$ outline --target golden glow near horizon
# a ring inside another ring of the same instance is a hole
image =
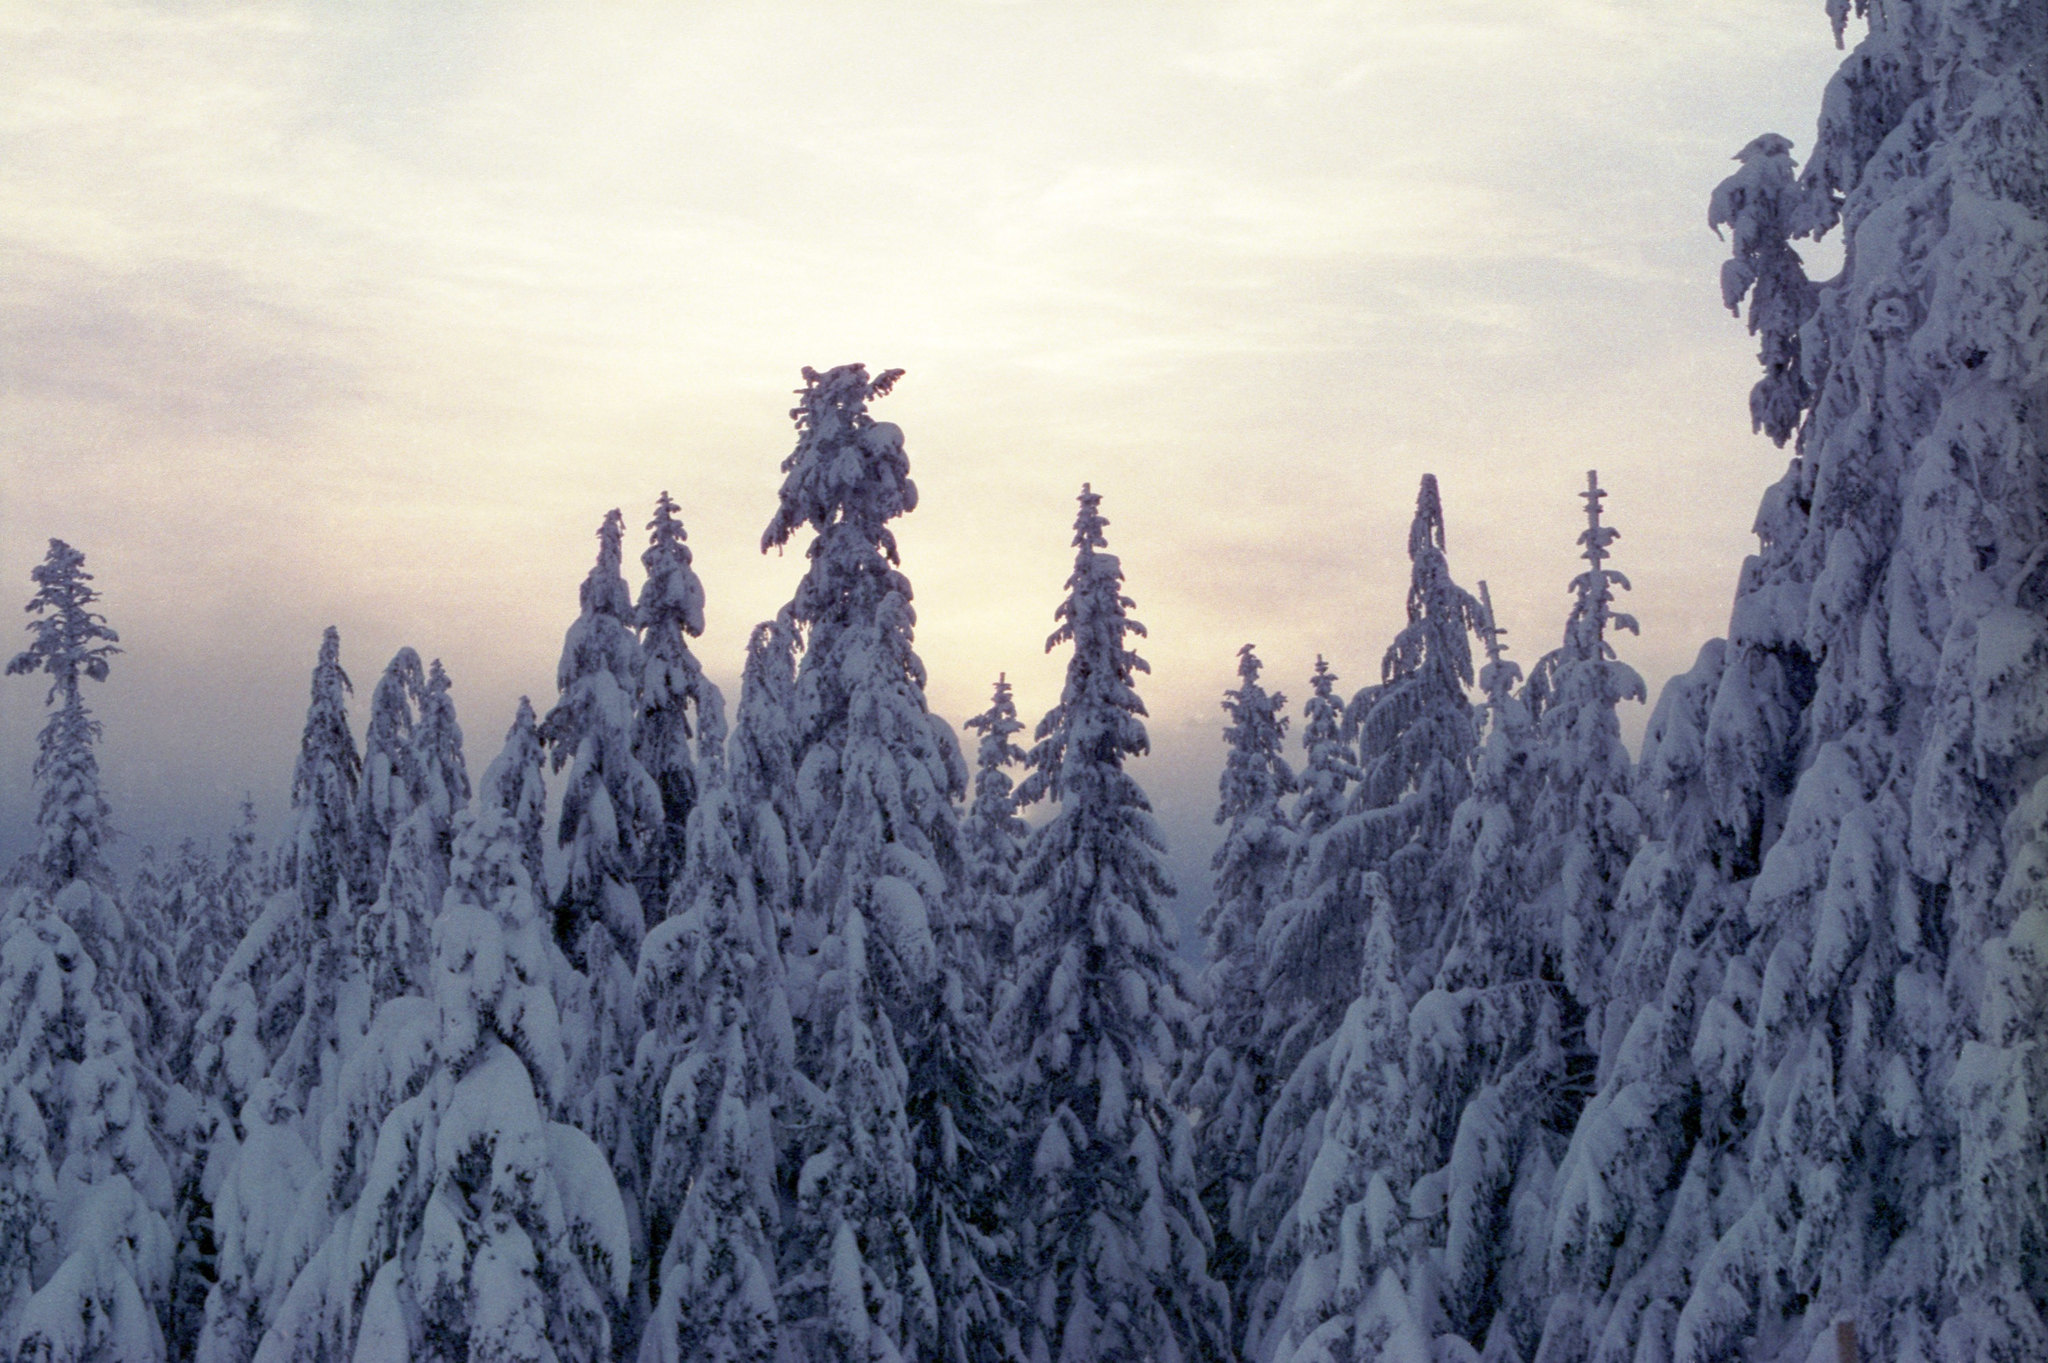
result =
[[[1747,429],[1753,345],[1720,307],[1705,201],[1736,147],[1770,129],[1806,144],[1833,53],[1817,1],[1283,4],[434,5],[9,5],[0,16],[10,82],[0,95],[1,601],[29,596],[28,570],[53,534],[85,550],[126,651],[98,702],[115,817],[141,841],[218,833],[244,787],[280,809],[321,626],[338,623],[361,710],[381,665],[402,642],[448,661],[474,765],[487,761],[522,690],[543,706],[599,518],[617,504],[636,528],[664,488],[680,501],[710,602],[701,656],[729,684],[748,628],[787,598],[803,558],[761,555],[799,367],[857,361],[909,371],[879,413],[904,427],[923,505],[900,529],[936,709],[958,722],[1007,670],[1030,718],[1054,700],[1061,660],[1041,650],[1068,566],[1073,493],[1094,482],[1150,639],[1154,791],[1176,827],[1203,828],[1213,803],[1221,696],[1247,639],[1296,701],[1317,651],[1354,687],[1374,679],[1405,590],[1404,534],[1419,474],[1440,475],[1458,576],[1486,580],[1525,665],[1560,633],[1584,469],[1599,467],[1644,636],[1621,647],[1655,687],[1722,627],[1756,498],[1784,458]],[[24,843],[39,692],[20,683],[0,697],[0,845]]]

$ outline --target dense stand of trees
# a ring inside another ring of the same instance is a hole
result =
[[[320,641],[284,839],[263,849],[246,814],[218,861],[191,842],[116,882],[87,693],[120,652],[79,551],[57,540],[34,571],[29,644],[6,669],[48,678],[33,852],[8,873],[0,916],[0,1351],[13,1360],[375,1359],[1532,1361],[1813,1360],[1854,1331],[1866,1357],[2010,1363],[2048,1358],[2048,195],[2040,8],[1904,0],[1877,8],[1833,87],[1804,170],[1776,135],[1751,142],[1710,207],[1734,240],[1723,289],[1762,340],[1755,425],[1795,455],[1764,501],[1728,631],[1662,691],[1639,756],[1622,747],[1619,708],[1648,698],[1613,642],[1632,630],[1604,491],[1591,473],[1560,644],[1520,667],[1481,584],[1460,585],[1437,483],[1423,478],[1411,523],[1406,618],[1369,683],[1348,697],[1318,658],[1299,721],[1246,644],[1230,689],[1202,972],[1175,956],[1160,833],[1128,762],[1148,750],[1135,619],[1098,494],[1084,486],[1050,648],[1069,659],[1061,694],[1030,735],[998,678],[970,769],[952,728],[931,714],[891,523],[917,506],[902,431],[871,414],[900,372],[806,371],[768,546],[807,545],[795,597],[751,636],[733,720],[692,650],[705,610],[677,502],[661,494],[631,593],[623,515],[605,517],[545,716],[524,700],[474,790],[445,670],[402,648],[373,688],[358,748],[336,631]],[[1840,228],[1848,263],[1835,281],[1809,282],[1789,241]]]

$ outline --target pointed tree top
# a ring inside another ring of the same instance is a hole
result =
[[[1587,470],[1587,490],[1578,495],[1585,501],[1588,527],[1580,536],[1578,542],[1586,548],[1583,557],[1597,569],[1608,556],[1606,550],[1608,545],[1619,536],[1619,531],[1602,524],[1603,499],[1608,493],[1598,485],[1597,470]]]
[[[687,637],[700,637],[704,628],[704,590],[692,567],[693,555],[686,542],[688,533],[677,515],[679,507],[664,490],[647,525],[649,542],[640,559],[645,575],[638,602],[638,625],[650,633],[650,646],[670,641],[657,639],[660,622],[666,620]]]
[[[518,799],[517,790],[528,767],[538,770],[541,761],[542,746],[536,713],[528,697],[522,694],[500,752],[487,767],[481,783],[481,802],[507,808]]]
[[[623,519],[621,510],[614,508],[607,513],[597,532],[599,550],[596,562],[582,584],[579,594],[579,604],[584,614],[602,614],[624,619],[630,619],[631,603],[622,574],[623,552]]]
[[[1411,561],[1426,550],[1432,549],[1440,555],[1448,552],[1443,513],[1437,479],[1432,473],[1421,476],[1414,517],[1411,523],[1408,551]]]
[[[44,561],[29,572],[38,589],[24,610],[39,617],[26,626],[32,637],[30,646],[9,661],[6,670],[10,676],[45,670],[53,679],[48,699],[54,700],[60,691],[75,690],[80,674],[101,682],[108,676],[108,656],[123,651],[115,646],[119,637],[91,607],[100,595],[90,584],[93,575],[83,569],[84,553],[53,537]]]
[[[680,508],[665,488],[659,495],[652,519],[645,526],[650,532],[650,545],[680,544],[687,539],[687,533],[677,514]],[[688,551],[684,550],[683,557],[688,562]]]
[[[652,517],[645,527],[649,532],[649,548],[642,555],[643,566],[673,558],[688,566],[692,560],[692,553],[687,546],[687,531],[678,514],[680,507],[665,489],[659,495]]]
[[[1605,640],[1609,626],[1638,633],[1637,623],[1632,616],[1613,611],[1614,588],[1631,589],[1627,576],[1605,567],[1611,544],[1621,536],[1618,530],[1602,522],[1604,491],[1599,485],[1596,471],[1588,470],[1586,490],[1578,495],[1585,501],[1587,526],[1577,539],[1589,570],[1575,577],[1569,587],[1577,597],[1568,630],[1568,640],[1582,658],[1604,658],[1612,656],[1612,650]]]
[[[1389,684],[1401,677],[1431,673],[1435,684],[1449,689],[1473,681],[1468,632],[1479,627],[1480,603],[1453,580],[1448,566],[1443,512],[1436,477],[1425,473],[1421,481],[1409,536],[1409,554],[1412,566],[1407,599],[1408,626],[1400,632],[1382,660],[1382,679]]]
[[[1073,546],[1085,553],[1091,550],[1105,548],[1107,543],[1102,531],[1110,523],[1099,511],[1101,496],[1093,492],[1090,483],[1084,483],[1078,498],[1080,508],[1076,519]]]
[[[1254,685],[1263,666],[1254,651],[1255,645],[1248,642],[1238,650],[1239,663],[1238,675],[1246,686]]]
[[[353,694],[352,682],[340,664],[340,645],[338,628],[332,625],[324,629],[315,667],[311,677],[310,689],[314,711],[332,710],[338,712],[344,704],[344,698]],[[308,732],[312,730],[310,714]]]
[[[1025,753],[1011,741],[1011,736],[1025,727],[1017,716],[1012,690],[1004,674],[1000,673],[993,689],[990,707],[985,711],[966,720],[963,727],[981,734],[977,755],[977,767],[984,775],[1025,758]]]
[[[1503,641],[1506,631],[1498,625],[1487,582],[1482,579],[1478,584],[1481,609],[1481,627],[1479,631],[1487,661],[1481,670],[1480,687],[1496,710],[1505,703],[1521,676],[1521,667],[1506,658]]]
[[[916,508],[917,491],[910,479],[901,429],[891,423],[877,422],[866,412],[869,401],[888,394],[904,371],[892,368],[870,379],[864,364],[848,364],[821,373],[806,366],[799,404],[789,412],[799,431],[796,447],[780,466],[785,475],[776,514],[762,535],[762,552],[784,545],[805,523],[821,534],[839,522],[851,525],[862,539],[879,547],[893,563],[896,559],[894,539],[884,527],[887,521]]]

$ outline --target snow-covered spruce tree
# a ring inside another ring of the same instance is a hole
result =
[[[1259,683],[1260,662],[1249,643],[1239,650],[1238,686],[1224,695],[1226,756],[1215,820],[1226,832],[1211,861],[1214,897],[1200,920],[1209,960],[1204,980],[1204,1014],[1182,1105],[1195,1112],[1196,1167],[1215,1240],[1212,1270],[1233,1292],[1233,1320],[1241,1330],[1264,1244],[1256,1242],[1245,1218],[1246,1200],[1257,1176],[1259,1142],[1269,1108],[1286,1076],[1271,1069],[1271,1027],[1262,987],[1261,929],[1284,894],[1295,832],[1280,802],[1295,789],[1295,777],[1282,752],[1287,724],[1284,695],[1267,692]]]
[[[1381,1208],[1353,1203],[1371,1225],[1382,1272],[1357,1278],[1348,1300],[1362,1300],[1369,1279],[1384,1313],[1399,1299],[1404,1328],[1421,1334],[1438,1357],[1472,1357],[1468,1350],[1482,1344],[1493,1358],[1521,1358],[1540,1321],[1525,1304],[1502,1314],[1502,1300],[1541,1280],[1544,1247],[1542,1215],[1555,1162],[1584,1090],[1569,1083],[1561,1043],[1563,988],[1529,911],[1534,736],[1482,582],[1478,630],[1487,655],[1478,680],[1487,698],[1485,736],[1475,764],[1472,791],[1455,811],[1446,851],[1456,871],[1440,963],[1428,987],[1406,1010],[1406,1045],[1399,1059],[1399,1123],[1400,1161],[1383,1172],[1394,1201]],[[1331,1129],[1341,1126],[1333,1103]]]
[[[1017,717],[1014,699],[1005,675],[999,673],[988,709],[964,722],[966,728],[978,734],[972,799],[961,820],[961,843],[966,862],[967,920],[981,925],[984,937],[979,956],[988,976],[972,989],[993,1015],[999,990],[1008,984],[1017,916],[1016,878],[1029,828],[1018,812],[1016,789],[1008,769],[1024,761],[1026,755],[1013,738],[1026,727]]]
[[[424,991],[430,964],[430,936],[448,880],[454,814],[469,801],[470,785],[447,675],[437,658],[424,674],[410,648],[402,649],[377,691],[381,699],[395,674],[405,690],[391,699],[381,745],[366,754],[366,826],[390,829],[376,898],[361,915],[355,944],[373,1007],[387,999]],[[371,732],[376,736],[381,729],[373,713]]]
[[[177,970],[176,947],[180,924],[192,914],[205,912],[214,871],[195,841],[187,837],[175,855],[160,858],[153,847],[143,848],[135,874],[118,900],[127,948],[107,972],[123,983],[130,1008],[131,1040],[153,1078],[154,1097],[160,1102],[166,1087],[180,1078],[189,1055],[189,1032],[197,1012],[191,992]]]
[[[1643,821],[1631,795],[1636,772],[1620,737],[1619,703],[1646,699],[1644,683],[1634,669],[1619,661],[1609,640],[1610,628],[1638,632],[1635,618],[1613,609],[1614,588],[1628,589],[1627,578],[1605,565],[1618,531],[1602,522],[1604,490],[1590,470],[1585,493],[1586,529],[1578,536],[1588,568],[1571,582],[1574,599],[1561,647],[1543,656],[1531,671],[1526,700],[1541,732],[1534,753],[1533,842],[1540,851],[1526,870],[1536,894],[1529,927],[1546,955],[1546,973],[1564,984],[1570,1001],[1565,1011],[1569,1046],[1589,1061],[1612,1055],[1622,1036],[1603,1031],[1604,970],[1616,941],[1615,907],[1623,875],[1643,836]]]
[[[451,695],[452,684],[438,657],[429,663],[425,688],[418,698],[414,745],[422,773],[424,795],[421,803],[432,811],[437,844],[445,854],[452,854],[454,815],[469,802],[471,790],[461,733]]]
[[[171,1005],[167,997],[148,1007],[134,989],[169,986],[145,965],[159,961],[163,943],[138,944],[127,931],[102,852],[110,820],[92,748],[100,730],[83,703],[80,681],[105,679],[118,637],[92,607],[99,598],[78,550],[52,539],[45,561],[32,570],[31,645],[8,661],[8,674],[48,673],[53,711],[40,736],[36,764],[38,845],[31,873],[0,910],[0,1346],[11,1357],[73,1363],[106,1356],[150,1360],[164,1357],[162,1326],[170,1295],[172,1182],[144,1087],[163,1085],[137,1055],[130,1029]]]
[[[639,1026],[632,977],[645,921],[635,882],[647,840],[662,824],[661,792],[635,751],[634,710],[642,664],[631,599],[621,572],[623,521],[615,508],[600,526],[598,558],[579,589],[580,615],[566,633],[558,671],[559,699],[539,726],[555,772],[567,767],[556,838],[566,857],[566,876],[554,909],[555,932],[562,949],[586,980],[582,998],[564,1000],[566,1037],[576,1079],[557,1095],[601,1147],[623,1158],[620,1085],[630,1066]]]
[[[1545,1333],[1550,1357],[1624,1356],[1640,1342],[1677,1360],[1807,1358],[1839,1320],[1853,1321],[1865,1357],[2012,1360],[2048,1356],[2047,1094],[2040,1057],[2042,765],[2048,750],[2048,458],[2041,412],[2048,371],[2048,169],[2041,69],[2048,60],[2048,16],[2040,8],[1923,1],[1868,7],[1869,30],[1835,76],[1804,174],[1768,176],[1793,233],[1843,230],[1844,264],[1799,336],[1807,399],[1791,466],[1761,508],[1762,551],[1744,567],[1727,642],[1683,681],[1665,769],[1681,779],[1691,762],[1688,716],[1703,712],[1696,753],[1706,808],[1638,856],[1629,883],[1656,873],[1691,883],[1660,993],[1638,1009],[1561,1166],[1551,1260],[1579,1302]],[[1755,157],[1715,200],[1717,220],[1748,210]]]
[[[229,832],[227,850],[217,867],[200,852],[196,865],[181,855],[175,891],[177,906],[173,963],[189,1028],[204,1011],[209,991],[260,907],[263,894],[254,802],[245,796],[236,825]],[[179,1078],[190,1080],[190,1056]]]
[[[784,1236],[785,1335],[797,1347],[867,1358],[910,1348],[945,1357],[976,1357],[1001,1339],[1002,1320],[982,1234],[1002,1134],[986,1025],[967,1006],[981,935],[959,917],[966,906],[955,799],[965,793],[966,773],[953,733],[925,707],[923,665],[913,650],[911,594],[887,523],[917,505],[900,429],[867,413],[901,373],[846,365],[821,373],[807,368],[777,513],[763,535],[763,549],[782,545],[807,525],[816,536],[788,615],[805,633],[794,689],[797,838],[810,857],[788,956],[799,1065],[823,1097],[798,1135],[797,1207]]]
[[[704,596],[675,502],[663,491],[648,525],[649,546],[640,556],[645,575],[633,617],[641,640],[642,667],[635,719],[635,750],[641,765],[653,778],[662,798],[662,825],[648,837],[636,883],[642,905],[654,916],[667,912],[670,891],[686,860],[688,814],[699,798],[705,754],[722,751],[725,739],[723,700],[718,688],[705,675],[688,642],[704,631]]]
[[[287,1340],[287,1357],[305,1353],[308,1309],[325,1321],[318,1338],[330,1339],[334,1312],[353,1309],[328,1280],[351,1253],[355,1208],[373,1171],[381,1128],[391,1112],[425,1082],[434,1054],[431,1006],[432,932],[450,881],[454,815],[468,802],[469,784],[445,672],[436,663],[423,680],[416,665],[404,671],[424,684],[408,700],[414,716],[404,766],[414,778],[410,809],[396,827],[378,901],[365,912],[356,929],[357,974],[367,1026],[342,1033],[335,1060],[307,1106],[304,1128],[322,1175],[301,1189],[295,1235],[322,1238],[291,1287],[265,1349]]]
[[[1344,816],[1323,835],[1320,856],[1340,858],[1338,866],[1319,866],[1317,879],[1372,870],[1384,875],[1396,909],[1395,933],[1405,973],[1426,980],[1441,954],[1457,863],[1447,852],[1452,815],[1469,790],[1478,729],[1466,689],[1474,680],[1470,639],[1485,624],[1479,602],[1450,577],[1441,500],[1434,475],[1423,475],[1409,534],[1411,580],[1407,595],[1407,622],[1383,656],[1381,683],[1359,691],[1346,709],[1345,732],[1357,742],[1360,774]]]
[[[208,1297],[196,1355],[203,1363],[245,1363],[324,1227],[302,1222],[306,1191],[320,1181],[315,1151],[323,1107],[316,1097],[368,1023],[367,999],[353,949],[356,928],[348,874],[357,861],[360,764],[345,709],[350,683],[340,664],[338,631],[327,628],[312,676],[311,701],[294,774],[291,816],[279,889],[266,900],[215,980],[194,1033],[194,1085],[224,1113],[208,1156],[204,1193],[212,1204],[219,1276]]]
[[[749,637],[730,748],[729,783],[744,826],[743,840],[755,875],[755,899],[769,938],[785,956],[802,948],[795,934],[798,896],[807,877],[810,856],[795,832],[800,821],[796,774],[795,676],[799,634],[786,609],[774,619],[758,624]]]
[[[1310,680],[1310,696],[1304,707],[1303,764],[1290,821],[1294,829],[1283,894],[1268,910],[1258,932],[1259,990],[1265,1002],[1259,1045],[1277,1085],[1260,1130],[1256,1176],[1245,1198],[1243,1239],[1265,1247],[1246,1264],[1240,1329],[1243,1357],[1264,1358],[1270,1354],[1269,1332],[1296,1262],[1297,1238],[1280,1234],[1314,1161],[1330,1099],[1329,1050],[1348,1006],[1356,996],[1371,898],[1335,857],[1323,862],[1326,835],[1344,813],[1347,790],[1360,773],[1343,733],[1344,703],[1335,690],[1338,678],[1319,655]],[[1316,874],[1327,863],[1336,873],[1324,880]]]
[[[1420,1231],[1434,1264],[1418,1312],[1440,1330],[1486,1348],[1490,1358],[1522,1358],[1540,1323],[1527,1289],[1541,1284],[1545,1245],[1542,1215],[1552,1173],[1584,1091],[1565,1082],[1559,985],[1532,919],[1531,858],[1536,854],[1530,805],[1537,775],[1531,757],[1538,738],[1518,686],[1521,669],[1507,658],[1485,582],[1480,584],[1485,660],[1478,678],[1486,699],[1484,736],[1474,767],[1473,789],[1453,818],[1452,855],[1460,863],[1453,922],[1433,986],[1411,1009],[1411,1046],[1404,1065],[1407,1085],[1433,1089],[1435,1102],[1414,1107],[1457,1114],[1447,1142],[1444,1122],[1427,1122],[1417,1136],[1437,1140],[1416,1153],[1431,1168],[1410,1200],[1411,1211],[1437,1208]]]
[[[348,1045],[361,1034],[369,1019],[369,996],[354,950],[361,908],[351,886],[350,869],[366,863],[360,796],[364,771],[349,731],[344,699],[351,686],[339,664],[338,632],[328,627],[315,670],[306,728],[294,776],[293,825],[284,914],[297,916],[297,941],[277,944],[295,955],[303,980],[290,1031],[272,1069],[297,1112],[317,1123],[312,1094],[336,1070]],[[270,945],[274,926],[266,909],[243,946]]]
[[[44,673],[51,679],[45,702],[51,711],[39,735],[33,771],[37,795],[37,844],[26,881],[49,897],[92,956],[139,1045],[153,1062],[162,1060],[155,1036],[171,1005],[165,990],[164,944],[131,932],[102,851],[111,837],[110,810],[101,790],[95,748],[101,729],[84,702],[81,682],[106,680],[119,637],[93,607],[100,598],[79,550],[52,538],[45,559],[29,572],[38,589],[28,602],[30,645],[7,662],[8,675]]]
[[[478,800],[491,802],[508,816],[518,842],[521,858],[535,895],[545,897],[545,852],[546,796],[543,772],[544,746],[530,699],[522,694],[500,752],[487,769],[478,790]]]
[[[30,888],[17,892],[0,919],[0,1347],[8,1358],[66,1363],[112,1358],[148,1363],[165,1357],[161,1317],[169,1305],[174,1240],[167,1219],[172,1207],[172,1180],[138,1082],[141,1067],[120,1011],[109,1006],[91,954],[46,893]]]
[[[1414,1318],[1402,1273],[1413,1238],[1404,1231],[1404,1197],[1419,1168],[1407,1145],[1413,1122],[1403,1060],[1408,1048],[1408,1006],[1393,928],[1393,909],[1380,877],[1373,873],[1364,885],[1372,906],[1362,954],[1360,987],[1329,1048],[1330,1106],[1301,1194],[1282,1228],[1292,1272],[1263,1345],[1263,1356],[1284,1363],[1348,1363],[1352,1360],[1431,1357],[1429,1325]]]
[[[425,688],[425,673],[417,652],[409,647],[400,647],[373,688],[362,756],[362,772],[358,792],[358,864],[351,873],[355,899],[368,905],[377,898],[394,837],[422,795],[423,779],[413,741],[417,702]]]
[[[776,1184],[776,1094],[791,1059],[789,1020],[774,924],[758,911],[756,873],[747,853],[748,820],[725,782],[714,749],[708,751],[690,820],[688,853],[667,918],[649,933],[641,953],[637,984],[648,1024],[636,1060],[637,1113],[648,1129],[641,1137],[646,1169],[643,1217],[649,1249],[652,1310],[641,1336],[640,1357],[652,1363],[770,1361],[777,1357],[780,1323],[775,1252],[780,1213]]]
[[[1485,608],[1450,577],[1440,496],[1433,476],[1423,476],[1411,529],[1407,623],[1385,653],[1380,684],[1360,690],[1345,711],[1344,734],[1358,739],[1357,777],[1342,815],[1306,836],[1291,895],[1276,914],[1274,979],[1304,976],[1309,986],[1284,985],[1277,1019],[1328,1017],[1332,969],[1360,970],[1361,919],[1387,900],[1402,1013],[1429,988],[1458,931],[1457,886],[1464,866],[1454,837],[1456,814],[1471,790],[1479,730],[1466,690],[1474,679],[1469,636],[1492,628]],[[1247,1333],[1276,1357],[1310,1338],[1377,1340],[1384,1330],[1359,1312],[1401,1312],[1405,1325],[1430,1337],[1442,1330],[1429,1237],[1443,1211],[1439,1153],[1451,1149],[1458,1121],[1457,1095],[1444,1084],[1447,1050],[1464,1051],[1456,1013],[1429,1016],[1415,1048],[1402,1052],[1403,1075],[1386,1080],[1401,1091],[1401,1158],[1374,1164],[1332,1136],[1367,1119],[1342,1110],[1341,1067],[1342,1033],[1311,1049],[1300,1032],[1276,1046],[1300,1053],[1268,1124],[1254,1206],[1268,1224],[1283,1193],[1298,1186],[1295,1209],[1273,1234]],[[1373,1224],[1372,1271],[1346,1286],[1333,1286],[1326,1276],[1339,1261],[1358,1274],[1358,1245],[1322,1239],[1332,1218],[1363,1216]],[[1374,1176],[1399,1195],[1400,1205],[1364,1207]],[[1329,1107],[1319,1126],[1302,1111],[1326,1090]],[[1411,1223],[1406,1209],[1411,1190],[1419,1200]],[[1318,1008],[1300,1008],[1319,993]]]
[[[1119,560],[1106,552],[1099,495],[1083,485],[1074,541],[1077,557],[1048,647],[1073,645],[1061,699],[1039,724],[1020,795],[1026,801],[1054,799],[1059,811],[1032,832],[1019,881],[1026,903],[1017,936],[1017,982],[997,1027],[1014,1059],[1020,1110],[1015,1222],[1022,1240],[1019,1293],[1030,1357],[1067,1361],[1101,1358],[1218,1359],[1230,1356],[1228,1295],[1207,1267],[1211,1233],[1198,1194],[1188,1121],[1168,1101],[1167,1088],[1187,1041],[1191,1015],[1184,970],[1166,939],[1159,901],[1172,893],[1148,800],[1124,764],[1149,747],[1133,677],[1147,665],[1125,642],[1144,628],[1127,616]]]
[[[52,538],[44,561],[29,572],[38,589],[25,608],[35,618],[28,625],[31,645],[8,661],[7,675],[46,672],[51,679],[45,705],[55,707],[39,736],[34,772],[38,792],[36,865],[41,888],[53,895],[77,880],[106,889],[112,882],[101,853],[109,835],[110,810],[100,790],[97,761],[93,749],[101,731],[83,702],[80,680],[105,681],[111,655],[119,652],[118,636],[92,607],[100,598],[79,550]],[[91,948],[95,933],[118,924],[74,923]]]
[[[375,1032],[343,1085],[360,1093],[382,1088],[372,1157],[320,1249],[294,1282],[257,1354],[257,1359],[598,1360],[612,1356],[610,1323],[627,1290],[629,1245],[625,1209],[603,1155],[582,1131],[548,1117],[558,1089],[573,1080],[562,1041],[555,991],[564,963],[525,870],[519,828],[498,799],[488,797],[457,816],[451,884],[435,926],[432,996],[393,999],[379,1011],[377,1031],[397,1043],[378,1061]]]

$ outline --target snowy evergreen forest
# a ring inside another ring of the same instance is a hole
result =
[[[520,1359],[1543,1363],[2043,1363],[2048,1354],[2048,6],[2021,0],[1828,0],[1838,39],[1858,26],[1803,164],[1782,135],[1750,141],[1707,209],[1732,246],[1720,289],[1761,347],[1751,417],[1791,458],[1762,501],[1727,629],[1656,697],[1640,753],[1623,745],[1621,708],[1651,700],[1613,644],[1627,630],[1625,514],[1588,474],[1564,619],[1515,622],[1516,657],[1485,583],[1462,579],[1435,479],[1415,490],[1405,622],[1378,659],[1323,662],[1286,698],[1246,644],[1227,693],[1211,882],[1174,887],[1133,759],[1147,751],[1142,627],[1109,534],[1115,497],[1080,489],[1064,598],[1045,602],[1065,687],[1034,724],[1000,675],[964,738],[930,712],[892,523],[917,508],[904,431],[875,415],[901,371],[806,370],[763,549],[801,548],[806,571],[786,607],[754,629],[730,704],[693,650],[706,608],[678,498],[603,518],[550,697],[459,725],[447,672],[406,647],[360,692],[332,628],[317,642],[285,838],[264,846],[251,811],[215,857],[196,839],[115,877],[88,691],[123,660],[81,550],[52,539],[8,671],[47,686],[33,853],[8,872],[0,918],[0,1348],[19,1361]],[[1167,903],[1200,904],[1206,965],[1182,964]],[[1792,242],[1838,233],[1841,274],[1811,281]]]

